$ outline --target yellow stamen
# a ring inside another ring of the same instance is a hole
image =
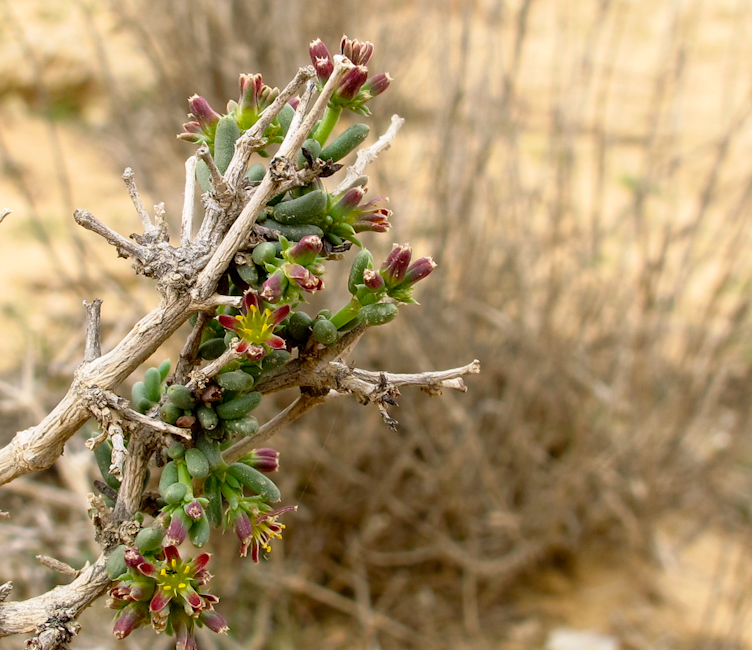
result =
[[[175,559],[172,559],[171,561],[171,565],[174,569],[176,567],[177,563]]]
[[[184,583],[179,583],[178,586],[179,589],[182,589],[186,587],[186,584]]]
[[[187,564],[184,568],[184,573],[189,573],[190,569],[190,568]]]
[[[160,571],[160,575],[165,576],[166,574],[166,570],[164,568]]]
[[[166,591],[170,591],[172,588],[172,586],[170,585],[164,585],[163,588]]]

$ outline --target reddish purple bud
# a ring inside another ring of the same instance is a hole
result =
[[[300,98],[296,96],[296,97],[291,98],[288,102],[289,106],[290,104],[294,110],[297,110],[298,106],[300,102]]]
[[[306,266],[313,263],[321,252],[323,245],[321,238],[316,235],[307,235],[285,252],[285,257],[288,261]]]
[[[392,80],[391,76],[387,73],[380,73],[369,78],[362,86],[361,91],[368,94],[368,99],[372,98],[384,92],[389,86]]]
[[[367,192],[367,188],[363,187],[355,187],[346,191],[338,201],[334,204],[329,212],[330,216],[336,221],[340,221],[348,215],[359,206],[360,202]]]
[[[251,451],[242,461],[261,472],[273,472],[278,470],[279,466],[279,454],[276,450],[269,448],[264,448]]]
[[[126,548],[124,555],[124,559],[127,566],[131,568],[138,568],[139,565],[145,563],[146,561],[142,554],[134,547]]]
[[[241,74],[239,78],[239,84],[240,96],[238,104],[241,112],[248,110],[254,113],[258,113],[258,100],[263,87],[263,80],[261,74]]]
[[[364,66],[357,66],[346,73],[339,85],[335,94],[339,100],[346,102],[352,101],[358,94],[361,88],[368,78],[368,69]]]
[[[200,502],[195,500],[185,506],[184,507],[184,511],[193,521],[201,519],[204,515],[204,510]]]
[[[197,644],[195,639],[185,620],[182,617],[173,622],[176,638],[176,650],[198,650]]]
[[[263,299],[271,303],[276,303],[281,299],[288,284],[285,273],[280,270],[277,270],[269,276],[262,286],[261,294],[260,294]]]
[[[436,264],[431,257],[423,257],[411,264],[408,268],[405,277],[404,282],[411,285],[415,283],[429,275],[437,265]]]
[[[321,83],[326,82],[333,72],[334,66],[331,54],[326,45],[320,39],[316,39],[309,44],[309,53],[318,78]]]
[[[407,244],[403,245],[395,245],[393,249],[384,262],[381,268],[380,272],[385,281],[388,286],[395,286],[401,283],[404,279],[411,260],[411,247]]]
[[[342,54],[357,66],[366,66],[372,56],[374,49],[373,43],[366,41],[360,41],[357,39],[349,39],[343,35],[340,45]]]
[[[241,542],[241,556],[245,557],[250,543],[253,538],[253,528],[252,523],[247,513],[241,511],[236,516],[234,522],[234,527],[236,534]]]
[[[365,285],[370,291],[375,292],[382,291],[385,286],[385,282],[381,275],[376,271],[372,269],[365,269],[363,273],[363,280]]]
[[[229,629],[227,622],[220,614],[213,610],[204,610],[199,615],[199,620],[215,633],[227,633]]]
[[[306,292],[313,293],[323,289],[324,285],[323,280],[304,267],[298,264],[285,264],[285,274],[290,281],[293,282]]]
[[[215,128],[221,116],[213,110],[206,99],[198,95],[194,95],[188,100],[191,113],[195,119],[200,125],[202,130],[211,132],[212,129]]]
[[[181,510],[176,510],[172,515],[169,525],[166,532],[166,539],[168,544],[173,547],[179,546],[186,538],[188,531],[188,526],[186,521],[187,515]]]
[[[148,610],[144,604],[140,603],[131,603],[119,612],[113,628],[113,633],[116,638],[121,640],[128,636],[134,630],[147,620]]]

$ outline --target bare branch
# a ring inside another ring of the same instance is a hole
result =
[[[126,185],[129,195],[143,226],[145,234],[155,229],[140,197],[135,181],[135,175],[131,167],[127,167],[122,174],[122,178]]]
[[[105,238],[109,243],[117,248],[119,256],[124,257],[132,257],[143,262],[147,258],[146,248],[128,239],[106,226],[94,217],[89,211],[79,209],[74,212],[74,218],[77,223],[83,227]]]
[[[349,187],[351,183],[364,174],[366,167],[377,159],[378,155],[384,150],[389,148],[398,131],[403,125],[405,120],[396,114],[391,117],[391,124],[388,130],[374,144],[367,148],[359,151],[356,157],[356,161],[352,166],[348,168],[345,177],[331,194],[335,195],[339,194]]]
[[[182,248],[188,247],[191,243],[193,228],[195,197],[197,156],[191,156],[186,160],[185,167],[186,178],[185,182],[184,199],[183,207],[181,217],[181,223],[180,244]]]
[[[100,329],[101,323],[101,311],[102,299],[96,299],[90,303],[86,301],[83,302],[86,310],[86,333],[84,357],[84,362],[90,362],[101,356],[101,333]]]
[[[40,563],[56,572],[73,577],[77,576],[80,572],[69,565],[61,561],[46,555],[37,555],[36,558]]]
[[[196,156],[206,164],[208,168],[210,176],[210,181],[215,195],[219,198],[226,198],[231,196],[231,191],[227,183],[223,177],[212,156],[205,142],[197,150]]]

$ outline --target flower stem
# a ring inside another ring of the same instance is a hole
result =
[[[331,322],[337,327],[338,331],[340,329],[352,321],[357,315],[361,307],[361,303],[354,297],[348,304],[331,317]]]
[[[342,107],[329,106],[328,105],[320,122],[313,135],[313,138],[319,142],[323,147],[331,134],[339,119],[342,112]]]

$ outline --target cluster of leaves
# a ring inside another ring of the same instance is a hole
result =
[[[152,522],[140,530],[132,546],[121,546],[110,557],[108,571],[117,584],[111,591],[110,606],[118,610],[114,631],[120,639],[141,625],[151,624],[156,630],[176,635],[178,649],[195,648],[194,627],[204,625],[220,633],[228,628],[223,618],[213,610],[218,598],[203,590],[209,579],[206,553],[184,563],[177,548],[187,540],[198,549],[208,542],[213,528],[234,530],[241,543],[240,553],[258,562],[284,528],[277,518],[294,507],[274,507],[281,499],[280,491],[267,474],[278,469],[278,452],[259,448],[228,466],[222,452],[239,439],[254,435],[260,426],[252,412],[262,400],[261,392],[253,390],[266,373],[279,369],[295,357],[336,343],[343,333],[358,325],[379,326],[395,318],[400,303],[412,303],[413,286],[436,266],[429,257],[413,261],[409,245],[397,245],[378,269],[370,252],[363,248],[357,233],[389,231],[391,211],[381,206],[382,198],[365,201],[369,179],[365,175],[337,194],[328,193],[322,180],[340,169],[339,161],[363,143],[369,132],[367,124],[355,124],[331,139],[344,109],[368,116],[367,102],[387,88],[391,79],[384,73],[368,77],[366,66],[373,52],[372,44],[343,38],[340,51],[355,64],[341,81],[322,117],[307,138],[297,159],[297,167],[321,170],[312,183],[273,198],[259,217],[260,228],[251,244],[237,255],[217,288],[221,294],[239,297],[239,307],[219,307],[217,316],[203,327],[197,361],[218,359],[232,345],[238,357],[224,366],[209,383],[194,389],[169,381],[169,361],[149,370],[132,389],[133,408],[190,432],[190,442],[172,441],[163,452],[167,461],[160,476],[157,509]],[[262,75],[240,75],[240,100],[230,102],[221,116],[200,95],[190,98],[191,119],[179,137],[197,144],[206,144],[220,172],[227,170],[238,138],[254,125],[280,92],[263,84]],[[323,290],[327,259],[338,259],[354,244],[362,249],[353,259],[348,282],[351,300],[334,314],[324,309],[313,317],[301,308],[308,295]],[[294,98],[276,117],[264,133],[265,143],[259,154],[266,157],[266,147],[281,142],[289,130],[298,101]],[[309,48],[320,88],[327,82],[334,68],[331,54],[323,43],[315,40]],[[105,481],[115,490],[120,484],[109,472],[111,449],[104,443],[98,456]],[[268,171],[262,162],[251,165],[245,175],[246,187],[252,189]],[[211,192],[209,168],[202,161],[195,172],[204,192]]]

